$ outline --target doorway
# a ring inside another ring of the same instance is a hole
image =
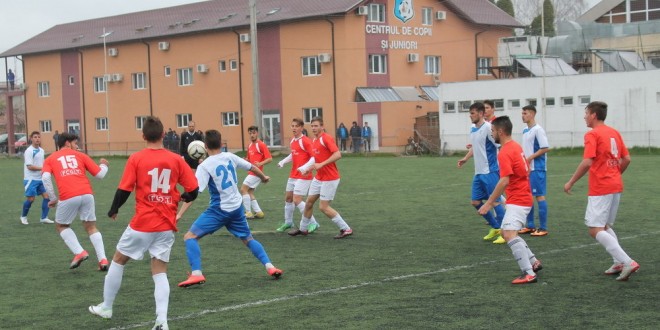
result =
[[[379,150],[379,125],[378,114],[362,114],[362,126],[366,121],[371,129],[372,133],[371,141],[371,151],[375,151]]]
[[[269,147],[280,146],[282,145],[281,129],[280,120],[280,113],[276,114],[263,114],[262,117],[263,130],[262,135],[264,143]]]

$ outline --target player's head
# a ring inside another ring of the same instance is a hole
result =
[[[302,133],[302,131],[304,127],[304,121],[300,118],[293,118],[292,120],[291,127],[294,137],[299,137]]]
[[[479,102],[476,102],[471,105],[469,109],[471,122],[475,124],[479,123],[484,118],[485,112],[485,108],[483,103]]]
[[[206,131],[204,137],[204,141],[207,149],[210,150],[219,150],[221,147],[221,139],[222,141],[221,133],[217,130],[212,129]]]
[[[313,134],[317,135],[317,136],[321,134],[324,130],[323,125],[324,125],[322,117],[317,116],[312,119],[310,124]],[[356,125],[358,123],[354,122],[355,126]]]
[[[247,129],[251,141],[253,142],[258,140],[259,137],[258,128],[257,126],[251,126]]]
[[[491,124],[492,135],[496,143],[500,143],[500,140],[505,137],[510,137],[512,133],[512,123],[508,116],[502,116],[495,119]]]
[[[586,106],[585,111],[585,120],[588,127],[592,127],[594,120],[601,121],[605,121],[607,114],[607,109],[608,105],[604,102],[600,101],[593,101]]]
[[[39,147],[41,142],[41,136],[39,131],[33,131],[32,133],[31,131],[30,137],[31,145],[36,148],[37,147]]]
[[[490,100],[485,100],[483,101],[484,107],[484,113],[486,118],[489,118],[494,115],[494,112],[495,108],[494,101]]]
[[[188,122],[188,131],[192,133],[195,132],[195,122],[191,120],[191,121]]]
[[[534,105],[527,105],[522,108],[522,122],[526,124],[532,121],[535,117],[537,111]]]
[[[77,135],[73,133],[66,132],[64,132],[59,135],[58,142],[58,146],[60,149],[66,147],[76,150],[78,149],[77,143],[78,139],[78,135]]]
[[[157,142],[163,138],[164,132],[164,127],[162,123],[158,117],[147,116],[144,121],[142,131],[144,140],[152,143]]]

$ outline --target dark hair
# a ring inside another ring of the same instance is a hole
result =
[[[205,132],[204,141],[205,143],[207,148],[211,150],[217,150],[221,148],[221,134],[218,130],[210,129],[212,130],[208,130]]]
[[[293,122],[298,124],[299,126],[304,127],[304,121],[300,118],[293,118],[292,121]]]
[[[248,127],[247,131],[249,132],[254,131],[258,132],[258,127],[253,125],[253,126]]]
[[[605,121],[605,120],[607,116],[607,110],[608,106],[605,102],[599,101],[593,101],[586,106],[586,108],[590,113],[594,113],[596,114],[596,118],[601,121]]]
[[[162,123],[158,117],[150,116],[145,118],[143,125],[142,132],[145,138],[149,142],[156,142],[160,140],[163,136],[164,131],[164,127]]]
[[[533,111],[535,114],[537,111],[535,107],[536,106],[531,105],[527,105],[523,107],[522,110],[526,110]]]
[[[66,142],[71,142],[77,140],[78,140],[78,135],[74,134],[75,133],[64,132],[60,134],[58,140],[58,147],[61,148],[65,146]]]
[[[495,106],[494,101],[490,100],[484,100],[483,102],[484,104],[488,104],[491,108],[495,109]]]
[[[33,131],[32,133],[31,131],[30,138],[31,138],[35,135],[40,135],[40,132],[38,131]]]
[[[312,118],[311,122],[319,122],[319,123],[322,127],[324,124],[322,117],[318,116]]]
[[[469,110],[475,109],[478,112],[485,112],[485,108],[483,103],[479,102],[476,102],[471,105],[470,104]]]
[[[511,136],[512,132],[512,123],[508,116],[500,116],[493,120],[491,124],[497,129],[502,129],[504,134],[508,135],[506,136]]]

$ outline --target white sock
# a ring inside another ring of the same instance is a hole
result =
[[[84,250],[80,244],[74,231],[70,228],[67,228],[60,232],[61,239],[62,238],[67,246],[71,251],[74,255],[76,255],[83,252]]]
[[[304,211],[306,203],[303,201],[302,201],[297,205],[296,206],[301,213],[301,214],[305,212]]]
[[[274,268],[274,265],[271,263],[266,263],[265,266],[267,270],[271,268]]]
[[[251,212],[251,207],[250,198],[249,194],[244,194],[246,195],[242,195],[243,205],[245,209],[246,212]]]
[[[106,259],[106,256],[104,248],[104,244],[102,238],[101,232],[97,232],[89,236],[91,242],[95,249],[98,260],[101,261],[102,259]]]
[[[103,294],[104,300],[103,304],[105,308],[112,308],[115,298],[121,286],[123,276],[124,266],[112,261],[109,267],[107,275],[105,276],[104,289]]]
[[[199,276],[203,275],[202,271],[200,270],[192,270],[191,273],[191,275],[195,276]]]
[[[168,280],[166,273],[159,273],[152,276],[154,281],[155,286],[154,291],[154,295],[156,306],[156,322],[166,322],[167,320],[168,307],[169,303],[170,288]]]
[[[529,260],[532,265],[537,261],[537,259],[531,250],[526,243],[528,258]]]
[[[522,237],[518,236],[513,239],[507,243],[510,248],[515,259],[518,264],[521,271],[530,275],[534,275],[530,261],[528,253],[528,248],[526,243]]]
[[[293,218],[294,208],[295,208],[294,204],[289,202],[285,202],[284,215],[285,223],[288,224],[293,225]]]
[[[310,219],[305,217],[303,214],[300,224],[300,230],[303,231],[307,231],[310,223]]]
[[[251,200],[251,206],[255,213],[262,212],[261,208],[260,208],[258,203],[256,199],[255,200]]]
[[[606,232],[613,236],[618,242],[618,237],[614,231],[611,227],[608,227],[608,229],[606,229]],[[613,262],[616,263],[621,263],[621,262],[617,260],[617,259],[613,257]]]
[[[605,247],[606,251],[612,256],[613,260],[617,260],[627,265],[628,265],[633,261],[624,251],[619,244],[617,239],[606,231],[599,231],[595,238],[598,242]]]
[[[349,225],[345,222],[339,213],[337,213],[336,216],[331,219],[339,228],[339,229],[344,230],[350,229]]]

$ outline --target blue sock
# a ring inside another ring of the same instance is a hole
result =
[[[547,229],[547,215],[548,209],[546,200],[544,200],[538,202],[539,209],[540,229],[548,230]]]
[[[487,214],[481,216],[488,222],[491,227],[495,229],[499,229],[501,227],[500,226],[495,218],[493,217],[492,212],[489,211]],[[480,203],[480,204],[475,206],[476,209],[479,210],[483,204],[484,203]]]
[[[534,206],[533,204],[528,215],[527,216],[527,223],[526,227],[531,229],[535,228],[534,219]]]
[[[185,239],[186,250],[186,254],[188,258],[189,263],[193,271],[197,270],[201,270],[201,249],[198,243],[198,239]]]
[[[505,214],[505,209],[503,205],[501,204],[500,204],[496,206],[495,205],[494,210],[496,215],[497,227],[495,228],[500,228]]]
[[[32,203],[33,202],[26,199],[24,202],[22,210],[22,217],[26,217],[28,214],[30,208],[31,208]]]
[[[255,257],[264,265],[271,262],[268,256],[261,243],[260,244],[257,240],[251,239],[247,244],[247,246]]]
[[[48,204],[50,200],[46,198],[44,198],[42,202],[42,212],[41,219],[45,219],[48,217],[49,209]]]

